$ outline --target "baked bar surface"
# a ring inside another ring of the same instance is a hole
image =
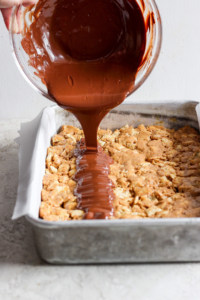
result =
[[[100,129],[98,132],[98,142],[106,153],[113,158],[113,163],[110,167],[110,177],[114,184],[114,194],[115,194],[113,219],[169,218],[190,217],[200,217],[200,134],[194,129],[190,127],[185,127],[178,130],[168,129],[162,126],[147,126],[141,125],[136,128],[127,125],[114,131]],[[77,209],[77,201],[74,195],[74,190],[77,184],[73,179],[76,169],[76,159],[74,155],[74,151],[77,143],[83,136],[83,131],[75,127],[64,125],[56,135],[52,138],[51,145],[47,150],[46,165],[46,171],[43,180],[43,187],[41,195],[42,200],[39,214],[41,218],[51,221],[66,220],[79,220],[84,218],[84,211]]]

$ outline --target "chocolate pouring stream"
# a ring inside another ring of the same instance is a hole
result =
[[[32,16],[33,21],[30,27],[25,31],[22,43],[23,48],[29,56],[29,62],[36,70],[37,74],[47,87],[49,95],[61,106],[70,111],[77,117],[84,131],[85,141],[81,141],[76,150],[77,162],[77,171],[75,178],[77,185],[75,193],[78,201],[78,208],[85,210],[85,219],[102,219],[109,218],[113,213],[113,204],[114,198],[113,185],[109,177],[109,167],[112,162],[111,158],[102,151],[101,147],[97,145],[97,129],[104,116],[114,107],[120,104],[125,98],[129,92],[133,90],[136,74],[140,66],[145,51],[146,41],[146,32],[143,14],[135,0],[40,0],[37,5]]]

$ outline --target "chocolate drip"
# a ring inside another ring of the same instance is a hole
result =
[[[107,154],[103,152],[102,148],[98,145],[97,151],[91,150],[86,150],[85,147],[84,141],[81,141],[77,147],[76,154],[77,158],[76,163],[76,174],[74,178],[76,180],[77,184],[75,191],[75,194],[79,200],[78,207],[86,212],[85,217],[87,219],[103,219],[107,218],[112,215],[113,211],[113,203],[114,195],[113,190],[114,186],[112,182],[108,177],[109,173],[109,167],[112,162],[112,160]],[[98,195],[98,200],[97,202],[96,195]]]
[[[29,56],[29,63],[37,70],[37,74],[46,85],[50,96],[61,106],[71,111],[81,123],[84,131],[87,149],[77,157],[77,170],[76,179],[78,184],[76,191],[79,207],[85,210],[87,218],[106,218],[112,214],[112,202],[114,197],[111,182],[108,176],[109,170],[110,158],[97,147],[97,130],[100,123],[109,110],[121,103],[133,88],[136,74],[143,58],[146,42],[145,24],[141,10],[135,0],[39,0],[33,15],[34,21],[26,32],[22,41],[23,48]]]

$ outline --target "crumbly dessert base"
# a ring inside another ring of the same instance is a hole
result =
[[[190,127],[185,127],[178,130],[177,131],[160,126],[148,126],[140,125],[137,129],[127,125],[120,129],[114,131],[108,130],[98,130],[98,140],[104,151],[113,158],[113,163],[110,167],[110,177],[115,186],[114,215],[112,219],[168,218],[187,217],[200,217],[200,134],[194,129]],[[84,216],[84,211],[77,209],[77,201],[74,195],[74,191],[76,183],[73,179],[76,169],[76,160],[74,156],[74,151],[76,144],[83,136],[83,131],[72,126],[63,126],[58,134],[52,138],[52,145],[47,149],[46,168],[46,173],[43,179],[42,200],[40,208],[40,217],[46,220],[52,221],[65,220],[81,220]]]

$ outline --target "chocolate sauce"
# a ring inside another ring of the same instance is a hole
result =
[[[22,41],[22,45],[29,57],[29,63],[37,70],[37,74],[46,85],[50,96],[61,106],[70,111],[77,117],[84,131],[87,150],[83,150],[83,143],[77,152],[77,172],[75,178],[77,182],[76,194],[78,199],[78,206],[86,211],[85,218],[106,218],[113,214],[113,204],[114,195],[112,191],[112,184],[108,176],[111,159],[97,146],[97,129],[104,116],[114,107],[120,104],[133,88],[136,74],[143,58],[146,42],[145,24],[141,10],[135,0],[39,0],[33,15],[34,21],[26,32]]]
[[[113,203],[114,195],[113,191],[114,185],[108,176],[109,174],[109,167],[112,162],[112,160],[107,154],[103,152],[102,148],[98,144],[98,151],[94,151],[86,150],[85,143],[83,140],[78,144],[75,154],[77,157],[76,163],[76,167],[77,171],[74,179],[78,182],[75,191],[75,195],[79,200],[78,208],[84,210],[86,214],[85,218],[90,219],[97,219],[108,218],[113,212]],[[97,202],[96,195],[98,195],[98,200]]]

